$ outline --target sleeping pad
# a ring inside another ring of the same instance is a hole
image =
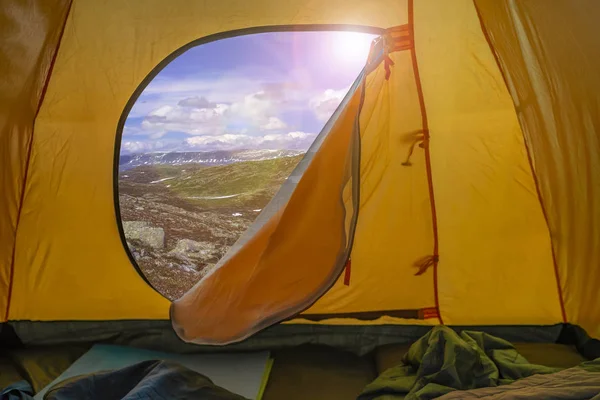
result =
[[[411,346],[400,364],[385,371],[364,389],[358,400],[432,399],[453,391],[496,386],[511,383],[518,379],[537,374],[547,374],[557,372],[562,369],[532,364],[519,354],[510,342],[482,332],[463,331],[459,334],[450,328],[443,326],[435,327]]]
[[[66,400],[77,399],[100,400],[168,399],[235,400],[246,400],[245,398],[217,386],[208,378],[179,364],[168,361],[151,360],[142,362],[117,370],[97,373],[69,378],[52,387],[43,398],[49,400]]]

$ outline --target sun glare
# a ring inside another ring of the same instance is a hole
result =
[[[337,61],[345,63],[364,63],[366,60],[369,53],[371,43],[374,37],[373,35],[355,32],[335,32],[332,39],[333,53]]]

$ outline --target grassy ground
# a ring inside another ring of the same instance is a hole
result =
[[[262,208],[267,204],[300,160],[300,156],[261,161],[254,161],[240,162],[227,165],[197,169],[170,181],[170,190],[176,196],[190,200],[201,208]],[[161,174],[166,175],[171,172],[161,170]],[[164,182],[169,184],[169,180]]]

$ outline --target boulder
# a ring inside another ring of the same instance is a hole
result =
[[[193,260],[206,260],[214,257],[218,251],[214,243],[206,242],[200,242],[188,239],[182,239],[177,241],[176,246],[167,254],[184,261]]]
[[[164,248],[165,234],[163,228],[152,227],[149,222],[141,221],[123,221],[123,227],[126,239],[129,240],[136,240],[149,247],[156,249],[160,249]]]

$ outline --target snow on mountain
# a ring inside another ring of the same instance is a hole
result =
[[[220,151],[198,152],[179,152],[157,153],[146,153],[121,155],[119,162],[119,170],[123,171],[143,165],[179,165],[195,163],[204,164],[208,166],[229,164],[234,162],[247,161],[259,161],[287,157],[291,157],[303,154],[303,151],[291,150],[240,150],[236,151]]]

